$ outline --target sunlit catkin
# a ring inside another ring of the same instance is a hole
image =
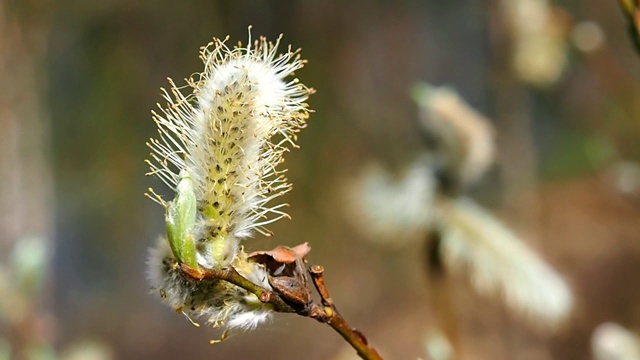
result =
[[[306,63],[289,47],[284,53],[278,53],[280,38],[274,43],[262,38],[229,49],[224,40],[216,39],[201,49],[200,56],[205,66],[204,71],[189,78],[184,88],[192,90],[188,95],[169,78],[170,90],[162,89],[167,106],[158,105],[160,113],[152,112],[158,128],[158,137],[149,141],[148,146],[152,149],[149,175],[155,175],[176,192],[174,201],[168,202],[151,190],[148,196],[166,208],[168,245],[162,244],[153,251],[149,271],[152,285],[163,292],[163,297],[173,306],[189,315],[206,315],[211,323],[225,322],[242,327],[252,327],[260,320],[242,311],[261,306],[256,297],[233,285],[202,282],[196,286],[184,283],[175,268],[180,264],[207,269],[233,266],[243,275],[260,286],[270,288],[263,268],[248,262],[238,243],[256,231],[266,235],[271,234],[264,226],[288,215],[282,211],[284,203],[274,204],[272,200],[285,194],[291,188],[279,166],[283,161],[283,153],[295,146],[296,134],[305,124],[309,111],[305,102],[312,90],[299,83],[297,79],[286,79]],[[191,215],[193,201],[197,210]]]

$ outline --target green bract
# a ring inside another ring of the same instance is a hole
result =
[[[196,220],[197,210],[197,202],[193,182],[188,171],[185,169],[179,173],[179,179],[174,200],[168,204],[166,216],[166,227],[168,239],[173,254],[180,263],[183,263],[194,269],[198,268],[196,254],[195,235],[193,231]]]

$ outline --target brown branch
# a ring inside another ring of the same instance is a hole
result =
[[[369,345],[365,336],[358,330],[349,326],[343,317],[341,316],[331,298],[325,284],[323,275],[324,271],[323,267],[318,265],[314,265],[309,268],[309,272],[316,288],[321,298],[323,309],[316,304],[309,315],[319,321],[328,324],[344,338],[357,352],[360,357],[366,360],[382,360],[382,358],[373,347]]]
[[[236,269],[230,266],[222,269],[205,269],[195,270],[181,263],[181,269],[184,274],[195,280],[212,279],[224,280],[244,289],[257,296],[261,302],[271,304],[276,312],[292,313],[296,313],[297,311],[287,304],[280,296],[253,283],[238,273]]]
[[[256,295],[261,302],[271,304],[276,312],[293,313],[315,319],[330,326],[336,331],[355,349],[360,357],[365,360],[382,360],[382,358],[373,347],[369,345],[365,336],[355,328],[351,328],[339,313],[325,286],[323,277],[324,267],[317,265],[311,266],[308,271],[321,298],[322,307],[311,301],[306,307],[293,307],[278,293],[265,289],[245,278],[232,266],[220,269],[194,269],[182,263],[180,267],[184,276],[194,281],[206,279],[227,281]]]

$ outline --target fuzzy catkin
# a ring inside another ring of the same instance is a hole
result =
[[[271,291],[265,268],[248,260],[239,243],[256,231],[266,235],[271,234],[264,226],[288,215],[281,210],[286,204],[272,204],[273,200],[288,192],[291,187],[278,165],[283,162],[283,154],[291,147],[295,147],[296,134],[305,124],[309,111],[305,102],[313,90],[299,83],[297,79],[285,80],[306,63],[290,47],[283,53],[278,53],[280,38],[273,44],[261,38],[245,47],[239,45],[231,50],[223,40],[216,39],[201,49],[200,56],[205,66],[204,71],[186,80],[193,93],[185,96],[170,78],[170,91],[162,89],[167,105],[152,114],[158,128],[158,138],[150,140],[147,145],[152,149],[149,175],[155,175],[174,191],[178,190],[178,183],[187,179],[197,202],[196,218],[188,234],[194,238],[197,266],[210,269],[231,266],[256,285]],[[232,328],[250,329],[269,317],[271,308],[243,289],[224,281],[205,280],[196,283],[185,279],[180,269],[180,259],[163,238],[152,251],[148,264],[148,274],[153,290],[175,309],[190,317],[204,318],[207,322]],[[169,210],[180,212],[150,189],[149,197]]]
[[[304,65],[297,52],[290,51],[276,56],[279,40],[274,45],[261,38],[252,46],[229,49],[223,42],[217,39],[202,49],[201,57],[206,67],[197,80],[188,81],[194,92],[185,97],[172,82],[171,95],[164,91],[168,103],[161,114],[154,113],[154,119],[158,125],[160,138],[149,143],[152,149],[151,174],[155,174],[175,190],[180,170],[187,168],[194,183],[198,206],[198,221],[194,231],[199,244],[198,251],[200,265],[206,267],[225,266],[232,262],[241,239],[248,237],[255,230],[264,234],[270,234],[263,226],[288,215],[280,210],[287,204],[270,205],[271,200],[289,191],[290,187],[281,170],[277,169],[288,144],[294,145],[295,135],[305,124],[308,112],[305,102],[311,90],[294,79],[285,83],[285,78]]]

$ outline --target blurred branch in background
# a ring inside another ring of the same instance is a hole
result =
[[[435,313],[440,319],[439,326],[453,346],[457,357],[463,352],[456,328],[456,309],[440,272],[465,273],[478,293],[500,297],[509,308],[542,328],[553,329],[562,324],[571,311],[573,300],[569,288],[556,272],[545,263],[521,240],[492,215],[464,195],[488,169],[492,162],[494,153],[494,132],[487,119],[468,106],[455,92],[448,88],[437,88],[421,83],[412,93],[421,110],[421,124],[430,148],[406,172],[400,180],[395,181],[381,169],[364,173],[360,179],[349,186],[348,193],[351,203],[349,216],[367,238],[385,244],[414,247],[426,238],[429,242],[430,290]]]
[[[49,23],[48,9],[51,4],[46,1],[36,3],[1,1],[0,6],[0,75],[2,86],[0,104],[0,182],[0,279],[0,338],[4,338],[5,347],[9,357],[32,358],[38,354],[45,358],[54,350],[50,347],[55,338],[55,324],[50,302],[44,301],[43,294],[51,292],[49,270],[51,256],[53,232],[52,195],[52,173],[50,160],[49,117],[45,103],[43,67]]]
[[[72,342],[59,356],[55,344],[59,337],[59,326],[53,313],[51,264],[53,255],[54,222],[53,205],[53,181],[50,134],[50,117],[46,100],[46,76],[44,72],[51,16],[51,3],[47,1],[21,2],[0,1],[0,75],[2,86],[0,100],[0,185],[0,282],[0,359],[25,359],[29,360],[66,359],[87,359],[104,360],[112,358],[110,350],[99,342]]]
[[[619,2],[627,19],[628,23],[628,31],[636,51],[640,54],[640,1],[636,0],[619,0]]]
[[[0,190],[0,209],[3,215],[0,219],[2,232],[0,253],[8,254],[19,238],[30,235],[51,239],[52,230],[52,178],[49,154],[49,117],[43,100],[45,87],[42,69],[45,55],[48,20],[42,13],[34,14],[27,4],[0,2],[0,75],[2,79],[2,97],[0,97],[0,143],[2,156],[0,164],[0,172],[2,179]]]

